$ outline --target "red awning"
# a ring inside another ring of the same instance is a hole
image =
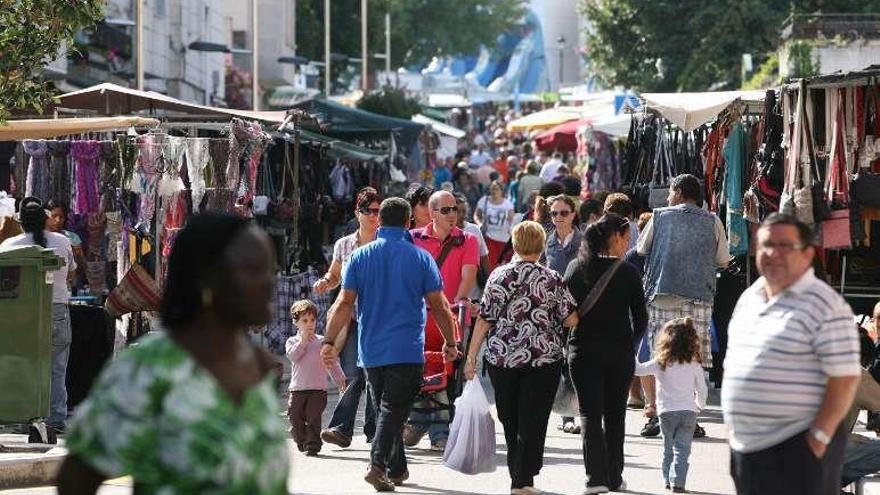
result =
[[[556,126],[538,135],[535,139],[535,143],[537,148],[542,151],[576,152],[578,147],[576,136],[577,129],[582,126],[587,125],[590,121],[587,119],[580,119],[567,122]]]

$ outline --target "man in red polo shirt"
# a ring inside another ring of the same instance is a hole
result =
[[[476,284],[476,275],[480,261],[479,254],[479,243],[475,236],[457,227],[457,204],[454,196],[446,191],[438,191],[431,195],[428,201],[431,222],[423,228],[411,230],[414,244],[426,250],[438,263],[443,284],[443,292],[451,305],[461,300],[466,300]],[[449,433],[447,424],[423,424],[418,421],[440,421],[449,417],[441,413],[412,413],[410,417],[414,423],[404,428],[404,443],[408,446],[415,446],[425,433],[429,433],[432,450],[443,450]],[[443,362],[442,356],[444,341],[439,329],[433,317],[429,311],[425,331],[426,375],[436,367],[436,372],[451,371],[453,364]],[[430,359],[436,354],[437,359]]]

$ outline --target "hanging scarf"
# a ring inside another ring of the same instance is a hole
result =
[[[23,143],[24,150],[30,158],[27,170],[27,174],[25,184],[25,196],[33,196],[39,198],[45,202],[50,199],[49,173],[48,166],[48,148],[46,140],[25,140]]]
[[[205,194],[206,186],[206,181],[205,174],[211,157],[209,151],[209,138],[190,138],[186,140],[186,150],[187,170],[192,198],[193,211],[197,212],[201,210],[201,202]]]
[[[164,136],[151,134],[138,137],[138,152],[137,169],[134,180],[139,188],[135,191],[140,192],[140,205],[138,215],[138,223],[142,223],[149,227],[155,213],[156,203],[156,195],[163,150]]]
[[[184,155],[186,148],[186,138],[173,136],[168,136],[162,148],[162,158],[161,177],[158,184],[158,192],[160,197],[164,199],[169,198],[185,188],[181,178],[181,170],[183,166],[184,159]]]
[[[212,187],[222,188],[227,187],[227,183],[226,168],[229,161],[230,153],[230,139],[219,139],[213,138],[209,140],[210,166],[210,172],[211,178],[209,184]]]
[[[116,191],[119,186],[120,169],[119,164],[119,155],[116,141],[101,141],[101,147],[99,176],[100,184],[100,195],[101,211],[108,212],[116,210]]]
[[[98,184],[98,173],[99,163],[98,159],[101,149],[101,144],[97,141],[73,141],[71,145],[71,154],[74,164],[76,184],[76,197],[74,212],[79,215],[85,215],[91,212],[98,211],[100,203]]]
[[[71,187],[72,181],[70,163],[69,164],[70,141],[66,140],[60,140],[56,141],[48,141],[47,144],[50,157],[49,165],[51,177],[50,179],[51,197],[53,199],[62,201],[68,205],[71,203]]]

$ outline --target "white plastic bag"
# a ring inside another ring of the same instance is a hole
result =
[[[494,419],[491,414],[488,400],[478,379],[468,381],[461,396],[455,402],[455,416],[450,427],[450,433],[446,446],[443,458],[444,465],[456,471],[468,474],[475,474],[495,471],[496,465],[496,451]]]

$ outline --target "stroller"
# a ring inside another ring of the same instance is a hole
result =
[[[415,400],[411,410],[413,413],[428,414],[443,412],[448,412],[443,419],[410,419],[409,424],[427,426],[435,424],[449,424],[454,416],[454,401],[461,394],[464,384],[464,371],[465,359],[459,359],[453,362],[445,362],[444,358],[442,337],[436,338],[441,334],[430,314],[426,328],[425,365],[420,391]],[[470,343],[471,333],[466,304],[459,303],[454,307],[457,317],[455,332],[455,339],[458,350],[463,353]],[[434,338],[430,338],[430,334],[435,332]]]

